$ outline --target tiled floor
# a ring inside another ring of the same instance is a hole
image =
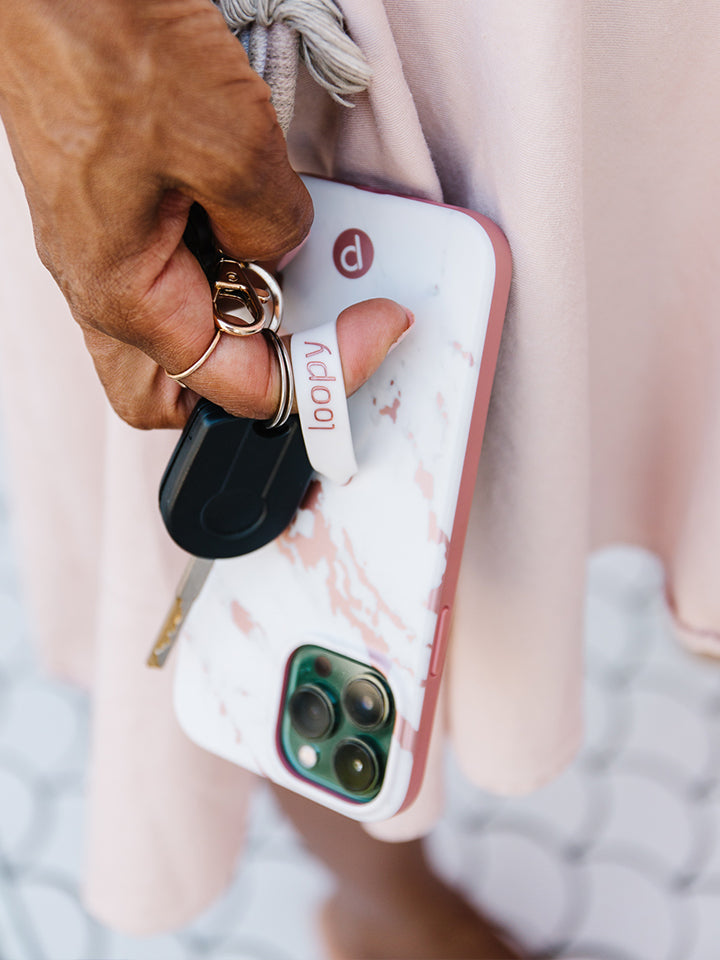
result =
[[[576,763],[556,781],[530,798],[500,802],[468,786],[448,761],[450,809],[428,844],[438,869],[515,930],[537,956],[611,960],[720,960],[720,665],[687,657],[670,639],[662,608],[660,572],[652,557],[634,550],[613,550],[598,556],[591,563],[587,622],[589,723],[585,748]],[[231,889],[207,914],[181,933],[141,940],[114,934],[89,918],[78,901],[88,710],[83,695],[38,674],[27,642],[25,617],[20,605],[6,507],[0,497],[0,960],[322,960],[313,925],[314,907],[330,889],[330,879],[308,856],[265,792],[258,794],[248,849]],[[278,925],[278,902],[284,902],[285,923]]]

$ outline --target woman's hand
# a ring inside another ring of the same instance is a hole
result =
[[[274,357],[263,337],[222,337],[216,351],[188,381],[187,392],[162,372],[186,370],[207,348],[214,334],[211,297],[205,275],[181,239],[194,200],[208,212],[217,240],[228,253],[242,259],[273,261],[299,244],[309,229],[313,211],[306,189],[291,168],[265,83],[251,70],[243,50],[210,0],[98,0],[82,5],[58,0],[6,0],[0,22],[0,108],[30,207],[39,255],[61,288],[80,326],[112,405],[123,418],[137,427],[182,426],[199,393],[238,415],[269,417],[277,407],[279,387]],[[337,331],[350,393],[372,372],[410,322],[404,311],[387,300],[347,310]]]

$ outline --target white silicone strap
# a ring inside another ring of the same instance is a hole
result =
[[[345,483],[358,471],[354,453],[343,378],[336,333],[336,325],[334,321],[291,336],[291,354],[298,411],[309,462],[317,472],[340,484]]]

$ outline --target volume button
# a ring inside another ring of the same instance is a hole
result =
[[[442,671],[447,647],[447,635],[450,619],[450,608],[444,605],[439,614],[434,638],[429,671],[429,675],[434,678],[439,677]]]

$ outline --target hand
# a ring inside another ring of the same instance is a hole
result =
[[[39,254],[61,288],[79,324],[111,403],[122,417],[137,427],[182,426],[199,393],[238,415],[267,417],[278,407],[279,376],[264,337],[222,338],[213,356],[187,381],[192,390],[183,390],[162,372],[186,370],[206,349],[214,334],[211,298],[205,275],[181,240],[191,204],[197,200],[208,213],[218,242],[237,258],[272,261],[299,244],[309,228],[313,213],[307,192],[291,168],[265,83],[250,69],[245,53],[210,0],[97,0],[87,5],[53,0],[6,0],[0,20],[0,109],[29,202]],[[352,308],[341,318],[338,336],[350,393],[379,365],[391,343],[410,325],[406,313],[385,300]]]

